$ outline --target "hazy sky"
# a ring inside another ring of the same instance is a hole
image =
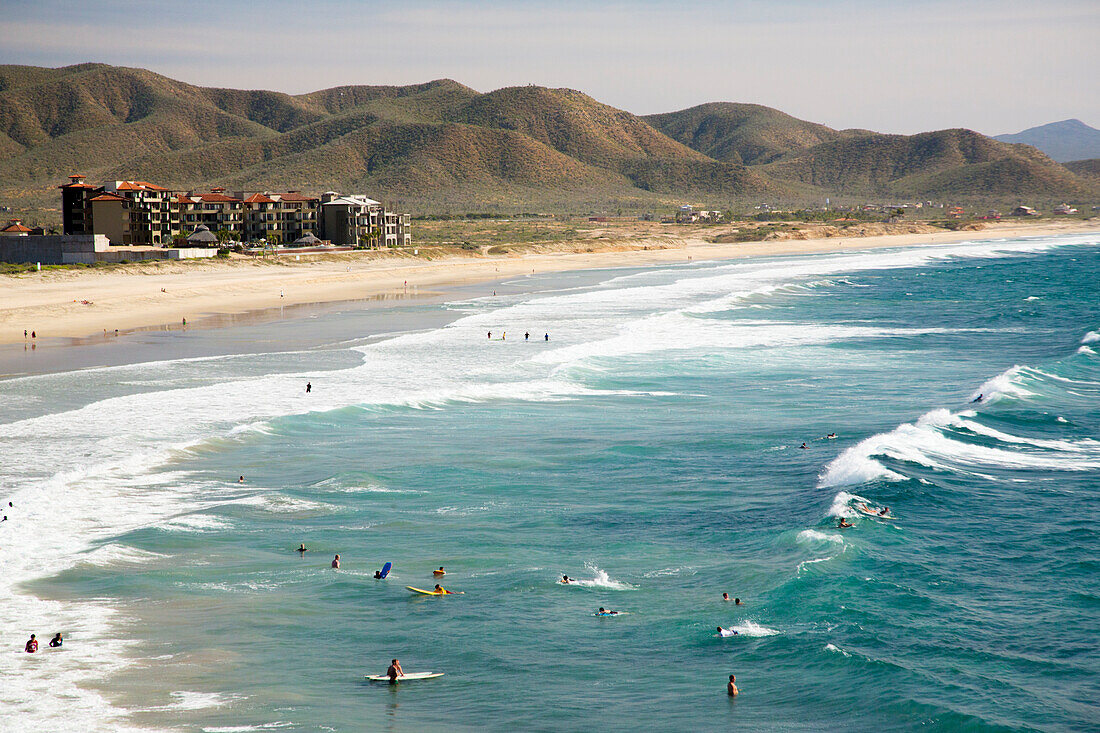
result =
[[[758,102],[833,127],[860,127],[902,133],[961,126],[993,135],[1074,116],[1100,128],[1100,0],[953,0],[766,0],[718,2],[573,2],[421,0],[327,0],[236,2],[229,0],[102,0],[83,2],[0,0],[0,62],[49,66],[95,61],[146,68],[189,83],[242,88],[263,88],[296,93],[343,84],[402,84],[449,77],[482,91],[526,83],[579,89],[606,103],[640,114],[679,109],[708,101]]]

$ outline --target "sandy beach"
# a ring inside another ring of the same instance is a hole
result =
[[[979,231],[905,233],[862,237],[837,237],[720,244],[710,243],[697,236],[663,237],[658,244],[642,239],[585,245],[583,252],[567,245],[555,251],[522,254],[450,256],[432,260],[402,254],[375,253],[290,257],[264,261],[243,260],[167,263],[106,270],[64,270],[2,276],[0,288],[0,344],[24,341],[23,329],[36,332],[38,338],[80,338],[108,332],[163,326],[182,326],[185,318],[189,328],[220,325],[219,317],[293,305],[376,299],[405,299],[432,294],[456,286],[500,280],[527,274],[598,268],[642,266],[691,260],[708,260],[950,243],[969,240],[1100,231],[1099,222],[1065,221],[1033,224],[995,223]]]

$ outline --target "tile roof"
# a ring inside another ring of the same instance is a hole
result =
[[[155,191],[166,192],[170,190],[155,184],[143,181],[120,181],[116,187],[116,190],[151,190]]]
[[[15,232],[28,233],[32,231],[31,229],[21,224],[19,220],[12,220],[0,230],[0,232]]]
[[[91,201],[126,201],[126,198],[112,193],[104,193],[91,199]]]
[[[191,204],[196,203],[196,200],[185,195],[181,194],[178,194],[170,200],[174,203]]]
[[[275,203],[275,200],[261,193],[256,193],[243,200],[246,203]]]
[[[199,197],[203,202],[217,203],[240,202],[240,200],[218,192],[203,193]]]
[[[304,202],[317,201],[319,197],[305,195],[295,192],[288,192],[290,193],[280,194],[281,200],[285,202]]]

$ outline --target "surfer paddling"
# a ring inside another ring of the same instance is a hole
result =
[[[737,636],[738,632],[732,628],[724,628],[718,625],[717,631],[720,636],[725,637]]]
[[[435,584],[434,588],[434,592],[443,595],[453,594],[454,593],[445,589],[439,584]]]
[[[576,580],[568,576],[563,574],[561,581],[558,581],[562,584],[568,584],[576,582]]]
[[[849,528],[855,526],[848,522],[844,517],[839,517],[837,528]]]

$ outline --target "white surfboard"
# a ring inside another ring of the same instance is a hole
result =
[[[430,679],[442,677],[445,673],[408,673],[397,677],[398,682],[406,681]],[[368,680],[379,682],[390,682],[389,676],[385,674],[380,675],[368,675],[364,677]]]

